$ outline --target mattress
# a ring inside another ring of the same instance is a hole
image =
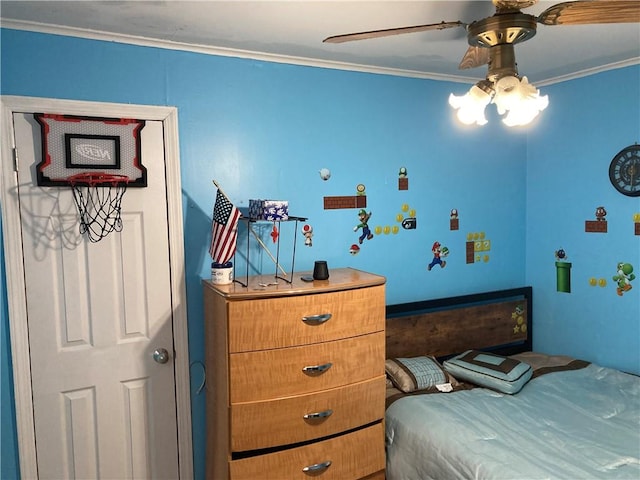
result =
[[[468,479],[640,479],[640,377],[588,363],[584,368],[566,371],[542,369],[516,394],[510,395],[483,388],[464,389],[454,392],[404,396],[390,403],[386,412],[387,480]]]

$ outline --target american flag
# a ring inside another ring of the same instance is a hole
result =
[[[236,250],[237,228],[238,221],[241,216],[240,212],[218,188],[213,212],[212,233],[212,237],[209,252],[214,262],[223,264],[231,260]]]

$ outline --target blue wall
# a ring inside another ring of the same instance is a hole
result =
[[[545,121],[527,137],[527,280],[535,289],[535,312],[534,345],[550,352],[560,352],[640,374],[640,236],[634,235],[634,214],[640,214],[640,197],[627,197],[617,192],[609,182],[608,171],[611,160],[623,148],[640,141],[640,67],[634,66],[544,88],[550,96],[550,106],[545,112]],[[571,293],[557,292],[554,252],[561,248],[566,251],[571,267]],[[618,262],[631,263],[637,278],[632,283],[633,289],[621,297],[616,294],[616,284],[613,280]],[[585,220],[595,220],[595,209],[603,205],[607,212],[607,233],[585,233]],[[604,287],[598,286],[601,279],[607,281]],[[596,279],[597,286],[589,285],[592,278]]]
[[[493,108],[488,113],[490,123],[482,128],[460,128],[446,102],[449,92],[462,93],[466,87],[460,84],[254,61],[3,29],[1,38],[2,94],[110,102],[177,106],[179,117],[190,350],[191,363],[204,360],[201,278],[208,278],[210,262],[207,251],[215,189],[210,181],[215,178],[236,205],[246,206],[250,198],[286,199],[292,214],[307,217],[314,230],[313,247],[306,247],[298,231],[295,270],[310,270],[315,259],[327,260],[330,268],[352,266],[387,276],[387,304],[533,284],[536,294],[535,348],[545,351],[571,351],[591,360],[638,371],[638,349],[626,333],[638,326],[640,287],[619,300],[611,285],[598,291],[603,310],[584,309],[571,320],[584,326],[578,339],[573,328],[558,328],[559,312],[580,309],[580,295],[555,293],[554,251],[561,242],[573,257],[580,231],[559,232],[559,239],[548,238],[549,229],[539,223],[538,202],[548,210],[566,198],[552,186],[563,179],[571,183],[574,174],[550,175],[551,167],[572,160],[559,153],[580,142],[592,108],[583,99],[599,76],[547,88],[551,105],[528,130],[510,130],[500,124]],[[638,140],[638,66],[606,74],[626,86],[614,92],[601,88],[597,94],[616,98],[611,112],[626,108],[623,117],[614,114],[601,123],[582,150],[594,155],[594,143],[604,152],[604,162],[623,146]],[[348,250],[356,240],[357,209],[324,210],[322,197],[353,195],[358,183],[365,184],[371,228],[400,226],[397,216],[408,217],[402,206],[416,211],[417,229],[377,235],[363,244],[355,257]],[[192,381],[193,436],[196,479],[204,478],[205,425],[204,394],[195,395],[201,379],[199,369],[194,369]],[[16,471],[14,427],[5,422],[5,390],[12,388],[10,370],[2,371],[2,473]],[[578,210],[576,224],[591,216],[596,203],[606,203],[614,218],[617,203],[630,204],[618,194],[602,199],[583,194],[596,190],[594,186],[570,197],[571,208]],[[483,234],[492,243],[485,260],[466,265],[465,243],[472,234]],[[273,273],[273,263],[253,242],[249,252],[251,272]],[[451,249],[446,268],[426,271],[435,240]],[[618,253],[636,252],[627,259],[640,271],[637,236],[615,245]],[[292,224],[282,224],[282,259],[291,257]],[[581,350],[573,343],[607,330],[606,342],[592,342]],[[408,170],[409,190],[398,190],[398,169],[403,166]],[[460,231],[449,230],[449,212],[454,207],[460,212]],[[593,275],[611,277],[611,262],[603,261]],[[612,312],[615,304],[617,321],[601,321],[602,311]],[[272,246],[268,223],[260,232],[266,244]],[[323,182],[317,171],[329,167],[332,179]],[[622,235],[622,226],[604,237],[610,242]],[[245,249],[236,257],[239,271],[244,271]],[[583,180],[595,174],[595,167],[578,172]],[[626,358],[613,351],[619,348],[635,348]],[[10,342],[3,336],[1,350],[4,358]],[[630,124],[631,132],[623,136],[622,125]],[[551,141],[561,143],[559,151],[550,146]],[[585,287],[585,298],[596,291]],[[604,175],[598,188],[607,188]],[[635,199],[630,210],[640,211]],[[3,333],[9,319],[3,318]]]

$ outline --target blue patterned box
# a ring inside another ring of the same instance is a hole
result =
[[[249,218],[253,220],[281,221],[289,219],[288,210],[288,201],[268,200],[249,200]]]

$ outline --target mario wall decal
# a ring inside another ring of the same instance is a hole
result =
[[[433,243],[432,249],[433,257],[431,262],[427,268],[430,272],[434,266],[438,265],[443,269],[446,265],[446,261],[442,259],[449,255],[449,249],[446,247],[444,247],[437,241]]]

